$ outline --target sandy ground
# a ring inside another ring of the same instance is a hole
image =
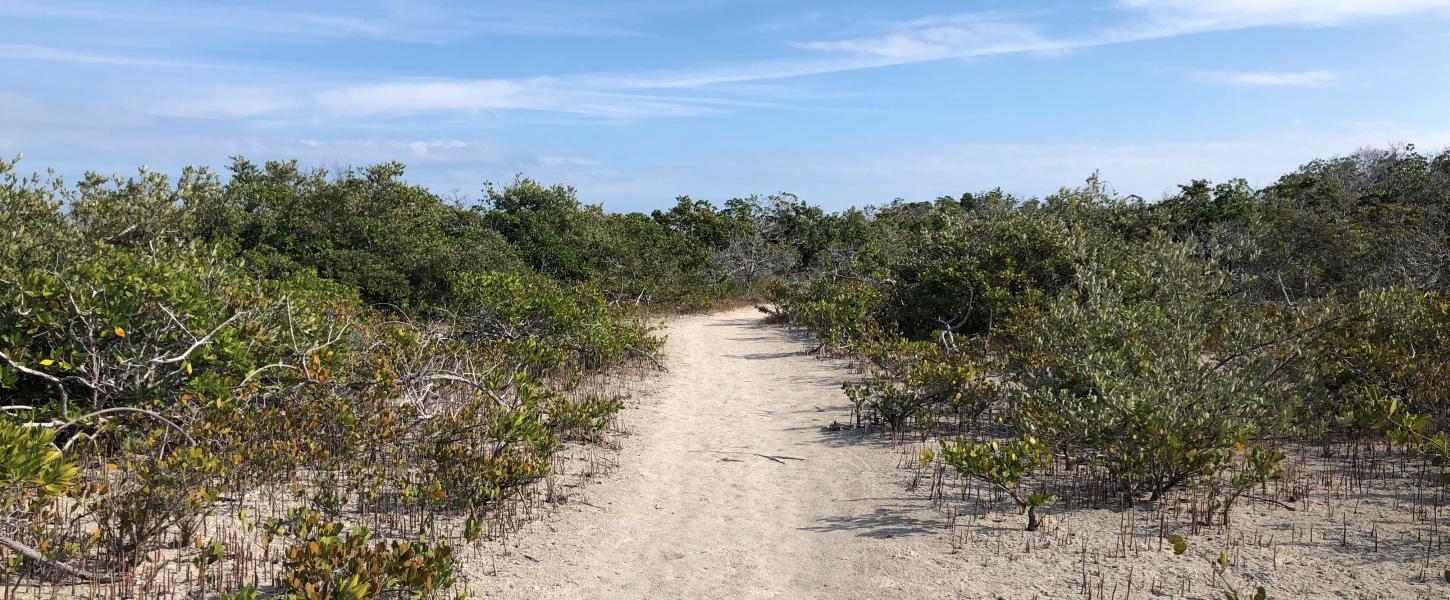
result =
[[[1393,472],[1363,489],[1340,477],[1342,458],[1306,459],[1293,476],[1293,507],[1250,501],[1235,509],[1234,528],[1193,528],[1183,498],[1123,510],[1052,507],[1042,531],[1022,532],[1024,518],[1007,505],[960,499],[961,482],[947,481],[946,502],[932,503],[930,478],[915,487],[910,463],[920,443],[892,444],[880,435],[828,427],[849,420],[850,408],[839,383],[852,376],[843,362],[807,356],[805,340],[763,322],[761,313],[749,308],[670,321],[664,373],[620,417],[627,432],[616,455],[589,454],[579,484],[563,484],[568,501],[555,513],[530,523],[493,551],[470,556],[469,591],[486,598],[889,598],[1047,599],[1052,598],[1222,598],[1225,583],[1251,597],[1254,585],[1267,585],[1270,598],[1450,598],[1450,586],[1440,576],[1450,565],[1439,499],[1424,497]],[[1162,540],[1167,533],[1185,534],[1190,550],[1177,557]],[[1215,575],[1212,565],[1222,550],[1233,562],[1223,578]],[[596,477],[600,462],[613,462],[615,467]]]
[[[1265,499],[1235,506],[1232,528],[1193,526],[1194,491],[1128,508],[1081,507],[1062,500],[1049,507],[1041,531],[1023,532],[1024,518],[1010,503],[918,463],[919,437],[896,445],[880,434],[831,426],[850,421],[850,407],[839,382],[855,377],[844,362],[808,356],[806,339],[764,323],[760,313],[750,308],[669,320],[664,361],[669,370],[645,381],[618,421],[625,432],[602,445],[574,444],[556,456],[556,473],[528,501],[512,506],[504,538],[461,548],[460,586],[480,598],[833,598],[1090,599],[1169,598],[1222,600],[1225,586],[1236,586],[1249,599],[1256,585],[1265,585],[1271,599],[1450,599],[1450,528],[1446,490],[1417,484],[1420,466],[1400,455],[1332,447],[1295,447],[1281,479],[1258,491]],[[110,586],[19,587],[12,598],[120,598]],[[1163,539],[1171,533],[1187,536],[1190,548],[1179,557]],[[210,519],[223,531],[236,531],[228,510]],[[1232,563],[1221,576],[1213,566],[1221,551]],[[179,597],[187,585],[167,585],[161,597]],[[167,572],[169,578],[190,563],[184,559]]]
[[[482,580],[479,596],[508,598],[957,598],[955,565],[940,513],[924,497],[905,491],[910,473],[895,468],[897,457],[877,438],[822,430],[834,421],[846,422],[851,409],[839,386],[846,373],[841,364],[807,357],[804,344],[778,329],[762,324],[760,312],[749,308],[670,322],[664,373],[653,389],[621,417],[629,431],[614,470],[555,515],[526,527],[494,565],[479,565],[497,573]]]

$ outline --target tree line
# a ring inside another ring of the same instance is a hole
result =
[[[1235,498],[1272,477],[1286,444],[1330,439],[1383,440],[1444,472],[1450,355],[1450,152],[1430,155],[1405,146],[1310,162],[1260,190],[1242,181],[1192,181],[1156,202],[1116,193],[1096,177],[1043,198],[1022,199],[999,190],[830,212],[788,194],[731,199],[719,205],[682,196],[668,209],[620,215],[580,201],[572,188],[519,178],[466,205],[408,183],[398,162],[336,171],[234,159],[226,175],[191,167],[174,178],[144,170],[134,177],[23,175],[14,161],[0,163],[0,552],[9,563],[3,586],[79,583],[120,592],[278,593],[303,598],[437,595],[460,584],[453,557],[461,545],[509,530],[565,445],[598,441],[622,403],[623,383],[655,367],[661,340],[642,317],[657,309],[703,310],[724,302],[752,299],[782,322],[814,331],[821,353],[856,357],[866,373],[845,385],[861,426],[938,439],[922,460],[991,486],[1030,514],[1053,503],[1153,500],[1191,483],[1227,523]],[[1114,483],[1096,498],[1059,498],[1044,478],[1062,464],[1085,465]],[[158,558],[177,548],[194,563],[184,581],[156,577]],[[238,515],[228,537],[199,533],[223,512]]]
[[[864,424],[938,439],[921,458],[1009,497],[1026,513],[1029,530],[1038,527],[1037,510],[1054,503],[1077,506],[1128,505],[1187,490],[1200,495],[1204,524],[1228,524],[1236,498],[1275,479],[1287,448],[1340,443],[1372,449],[1384,443],[1402,453],[1392,460],[1422,466],[1423,485],[1438,489],[1447,484],[1450,340],[1450,152],[1427,156],[1408,146],[1313,161],[1258,191],[1241,181],[1192,181],[1158,202],[1115,194],[1096,177],[1045,198],[1022,200],[998,191],[877,207],[845,266],[819,264],[811,277],[772,284],[768,292],[776,318],[816,331],[822,352],[860,357],[866,375],[845,385]],[[1086,492],[1060,483],[1064,471],[1106,483]]]

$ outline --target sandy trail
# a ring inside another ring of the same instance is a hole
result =
[[[882,450],[879,437],[822,430],[834,421],[847,422],[850,409],[839,382],[848,375],[838,362],[815,360],[788,332],[763,324],[759,311],[745,309],[673,320],[667,329],[666,365],[669,369],[622,419],[631,434],[624,439],[618,468],[584,492],[584,499],[525,529],[478,581],[486,598],[789,598],[958,597],[961,575],[949,573],[943,518],[920,496],[906,491],[907,472],[894,467],[899,454]]]
[[[841,363],[807,357],[802,340],[764,322],[757,310],[745,309],[670,321],[665,357],[667,368],[621,417],[630,434],[614,458],[619,466],[594,483],[571,489],[570,502],[507,541],[503,553],[477,558],[468,570],[471,590],[487,598],[936,598],[1036,600],[1051,598],[1222,598],[1221,583],[1212,568],[1221,550],[1236,556],[1229,578],[1244,590],[1267,584],[1273,598],[1448,598],[1438,573],[1450,567],[1438,553],[1426,567],[1422,540],[1432,525],[1414,520],[1411,488],[1391,488],[1396,494],[1331,495],[1319,488],[1290,511],[1269,503],[1250,503],[1237,510],[1234,529],[1192,532],[1185,513],[1175,512],[1169,530],[1190,533],[1190,551],[1179,557],[1163,545],[1160,520],[1145,505],[1136,510],[1052,508],[1042,532],[1022,532],[1023,516],[1001,504],[947,532],[945,516],[918,491],[908,491],[910,471],[896,467],[903,454],[878,434],[823,430],[834,421],[848,422],[850,409],[839,382],[852,376]],[[967,502],[954,503],[964,514],[982,510]]]

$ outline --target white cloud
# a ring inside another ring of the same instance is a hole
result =
[[[448,139],[400,140],[392,139],[354,139],[332,140],[304,139],[296,141],[276,143],[266,150],[265,154],[348,164],[370,164],[385,161],[400,160],[408,164],[489,164],[501,161],[505,154],[488,141]]]
[[[601,161],[585,157],[569,156],[557,156],[546,155],[537,157],[538,163],[545,167],[590,166],[596,166],[602,164]]]
[[[418,141],[410,142],[406,145],[415,157],[426,158],[436,156],[440,153],[467,148],[469,147],[468,143],[455,140],[443,140],[439,141]]]
[[[473,127],[500,112],[547,112],[555,118],[626,121],[649,118],[709,116],[737,107],[795,109],[801,107],[763,100],[780,97],[741,85],[927,61],[1022,53],[1061,51],[1216,30],[1262,26],[1320,26],[1351,23],[1358,19],[1409,15],[1450,7],[1450,0],[1117,0],[1117,10],[1104,12],[1115,26],[1080,26],[1074,34],[1034,25],[1034,15],[1019,13],[982,13],[934,16],[892,23],[869,23],[840,37],[789,42],[798,52],[781,59],[679,68],[541,77],[461,79],[368,77],[275,72],[246,86],[232,77],[173,77],[169,67],[203,65],[101,54],[46,46],[0,43],[0,58],[157,67],[155,85],[134,85],[140,95],[129,105],[147,117],[198,118],[236,121],[239,137],[287,124],[402,128],[426,122],[440,133],[439,121]],[[407,41],[451,40],[469,7],[398,3],[399,23],[355,17],[367,10],[334,5],[328,13],[283,13],[161,0],[143,5],[176,7],[179,15],[158,11],[120,17],[124,20],[232,21],[212,26],[285,34],[362,38],[395,35]],[[1331,70],[1292,72],[1214,71],[1199,76],[1232,85],[1322,87],[1336,84],[1341,76]],[[432,142],[405,141],[371,146],[359,143],[328,142],[354,155],[384,157],[388,151],[434,161],[467,154],[478,148],[438,146]],[[0,0],[0,13],[17,10],[86,12],[78,9]],[[107,4],[94,4],[99,15],[126,11]],[[611,15],[589,13],[589,22],[613,23]],[[547,157],[538,159],[546,167],[571,166]]]
[[[899,29],[881,36],[830,41],[796,42],[793,46],[811,50],[873,56],[895,61],[910,62],[1059,48],[1063,42],[1046,39],[1033,28],[1022,24],[999,22],[978,22],[958,25],[929,24]]]
[[[933,16],[892,23],[865,24],[866,33],[853,37],[788,42],[793,47],[807,52],[790,58],[671,69],[507,79],[391,79],[324,84],[299,76],[282,75],[251,87],[227,86],[223,91],[186,81],[161,84],[157,101],[143,101],[148,114],[177,117],[247,119],[286,113],[356,119],[450,113],[471,117],[498,111],[537,111],[611,120],[715,115],[727,107],[790,108],[794,106],[762,101],[739,85],[730,93],[723,86],[788,79],[919,62],[1021,53],[1050,53],[1222,29],[1268,25],[1328,25],[1365,17],[1402,15],[1449,6],[1450,0],[1118,0],[1118,25],[1065,34],[1049,34],[1027,21],[1032,14],[996,12]],[[407,40],[446,40],[458,26],[476,18],[477,7],[412,1],[386,4],[383,18],[362,18],[366,7],[333,6],[331,12],[283,13],[253,9],[178,4],[175,11],[148,11],[123,18],[217,21],[235,27],[282,33],[306,31],[320,37],[371,37],[397,34]],[[187,64],[18,44],[0,44],[0,57],[106,64],[165,67]],[[1325,70],[1294,73],[1213,73],[1205,76],[1235,85],[1324,86],[1334,84],[1337,75]],[[3,10],[73,16],[78,12],[25,1],[0,5]],[[593,21],[608,22],[614,13],[583,11]],[[659,90],[695,90],[699,95],[662,95]],[[145,6],[173,6],[168,0],[153,0]],[[118,10],[96,4],[98,15]]]
[[[506,80],[477,80],[473,81],[402,81],[353,85],[316,93],[315,100],[324,109],[332,113],[345,116],[368,116],[382,114],[409,114],[438,111],[524,108],[528,106],[524,96],[527,90],[521,82]]]
[[[418,81],[406,80],[340,86],[318,92],[313,98],[317,105],[333,116],[344,117],[395,116],[448,112],[482,112],[500,110],[521,110],[553,112],[608,119],[626,120],[650,117],[700,116],[718,113],[714,106],[733,104],[730,99],[648,95],[623,91],[635,88],[626,81],[606,78],[585,77],[581,78],[552,78]],[[765,103],[740,102],[759,107]]]
[[[1272,87],[1327,87],[1337,84],[1340,78],[1336,72],[1328,70],[1307,70],[1309,71],[1286,72],[1231,72],[1213,71],[1200,73],[1202,77],[1209,80],[1241,86]]]
[[[823,13],[817,10],[813,10],[789,17],[773,19],[753,26],[751,30],[760,33],[777,33],[815,25],[821,22],[823,18]]]
[[[140,103],[138,111],[159,116],[201,119],[236,119],[263,116],[301,107],[297,98],[277,90],[259,87],[220,86],[191,90],[184,96],[168,97],[158,101],[148,101]]]
[[[619,24],[631,15],[630,9],[561,0],[526,3],[505,8],[483,3],[436,0],[367,0],[297,3],[298,9],[251,6],[239,3],[207,3],[171,0],[125,0],[59,3],[30,0],[8,0],[0,3],[0,13],[28,17],[84,20],[108,24],[126,24],[120,31],[102,26],[98,29],[115,35],[134,34],[135,29],[174,37],[203,31],[211,35],[228,32],[253,34],[260,33],[306,39],[360,39],[423,43],[439,43],[492,34],[517,35],[574,35],[603,36],[634,35],[633,31]]]
[[[772,62],[701,71],[693,79],[707,83],[765,80],[953,58],[967,58],[1019,53],[1050,54],[1082,48],[1151,40],[1214,31],[1270,26],[1325,26],[1349,24],[1364,19],[1398,17],[1434,11],[1450,14],[1450,0],[1119,0],[1118,5],[1129,16],[1118,24],[1068,35],[1048,35],[1020,20],[1024,14],[982,13],[928,17],[890,24],[880,34],[830,40],[796,41],[792,46],[827,54],[826,58],[814,61]],[[1326,74],[1317,72],[1279,78],[1283,83],[1273,83],[1274,77],[1249,75],[1240,82],[1246,85],[1326,85]]]
[[[1159,23],[1184,31],[1281,25],[1323,26],[1344,24],[1365,19],[1401,16],[1425,11],[1450,9],[1450,0],[1120,0],[1119,6],[1142,12]]]
[[[179,67],[198,68],[214,68],[214,65],[181,61],[140,58],[118,55],[89,52],[72,49],[38,45],[5,43],[0,43],[0,59],[29,60],[119,66],[175,68]]]

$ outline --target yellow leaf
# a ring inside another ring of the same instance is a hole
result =
[[[53,364],[55,360],[49,359],[45,359],[38,362],[42,366],[49,366]]]
[[[192,366],[190,362],[186,362],[184,366],[185,366],[185,370],[188,375],[192,374],[193,371]]]
[[[115,326],[114,329],[114,333],[119,337],[126,337],[126,332],[121,326]]]

